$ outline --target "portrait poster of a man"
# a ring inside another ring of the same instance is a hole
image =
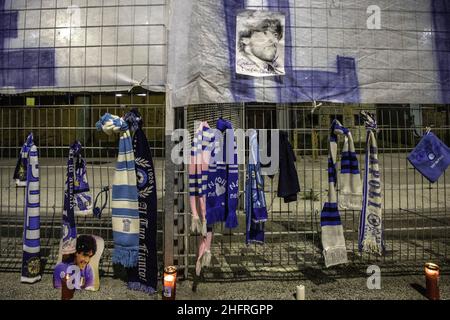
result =
[[[246,75],[257,77],[265,77],[285,74],[284,61],[284,45],[285,17],[283,13],[272,11],[250,10],[245,10],[238,13],[237,17],[236,40],[236,73]]]

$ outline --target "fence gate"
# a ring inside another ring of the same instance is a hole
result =
[[[177,127],[187,128],[192,135],[194,131],[194,121],[207,121],[213,129],[219,116],[230,120],[235,128],[280,129],[287,130],[297,158],[296,164],[301,190],[296,202],[286,204],[276,196],[278,181],[276,176],[272,179],[265,177],[265,190],[269,219],[266,226],[266,245],[245,245],[244,183],[246,166],[240,165],[240,194],[238,215],[239,227],[232,230],[226,229],[221,225],[214,226],[211,267],[204,270],[204,279],[239,279],[257,274],[275,275],[281,271],[289,271],[324,266],[320,236],[320,213],[327,194],[328,183],[327,172],[328,134],[331,121],[336,118],[352,130],[362,175],[364,170],[365,128],[359,114],[362,109],[376,114],[379,126],[378,140],[383,189],[383,213],[385,230],[386,254],[382,257],[358,253],[358,230],[360,211],[341,210],[349,259],[352,265],[369,264],[375,263],[386,266],[402,266],[421,267],[423,262],[428,260],[445,262],[449,261],[450,195],[450,175],[449,171],[432,185],[418,173],[407,160],[407,156],[418,142],[426,126],[430,126],[435,134],[450,146],[450,106],[348,105],[327,104],[313,111],[311,105],[272,105],[242,104],[238,105],[207,105],[186,107],[177,110]],[[175,260],[187,278],[194,278],[197,249],[199,237],[190,233],[190,211],[188,199],[188,177],[185,166],[180,166],[177,171],[174,233],[175,237]]]
[[[118,150],[118,136],[109,137],[96,129],[95,124],[105,112],[123,116],[131,107],[136,107],[145,119],[143,128],[148,138],[155,165],[158,199],[158,243],[159,263],[162,264],[162,237],[163,201],[165,140],[164,135],[165,107],[164,103],[153,102],[154,97],[111,93],[113,94],[65,95],[42,95],[30,97],[22,96],[0,96],[0,199],[1,206],[0,217],[0,270],[20,273],[22,254],[22,237],[24,213],[24,200],[25,188],[17,188],[12,178],[18,155],[28,133],[33,132],[39,153],[41,221],[41,254],[46,264],[44,271],[51,274],[57,258],[61,229],[66,169],[69,146],[76,138],[83,144],[82,153],[87,162],[87,176],[91,193],[95,197],[104,186],[111,186]],[[111,257],[113,244],[111,223],[110,196],[109,202],[100,219],[89,217],[77,218],[77,234],[93,234],[103,237],[105,241],[105,249],[99,269],[106,275],[113,275]]]

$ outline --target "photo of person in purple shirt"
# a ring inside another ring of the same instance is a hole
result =
[[[95,238],[88,235],[81,235],[77,238],[76,247],[76,253],[64,256],[63,257],[62,262],[56,265],[53,275],[53,282],[54,288],[61,288],[63,279],[69,284],[69,281],[75,289],[88,289],[94,285],[94,273],[92,268],[89,264],[91,258],[96,253],[97,247]]]

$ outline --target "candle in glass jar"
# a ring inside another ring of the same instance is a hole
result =
[[[163,300],[175,300],[176,288],[176,268],[172,266],[170,267],[165,268],[164,272],[163,283]]]
[[[427,263],[425,265],[426,287],[426,296],[431,300],[439,300],[440,298],[438,282],[439,282],[439,266],[433,263]]]

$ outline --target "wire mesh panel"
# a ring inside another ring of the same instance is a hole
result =
[[[149,142],[154,161],[158,196],[158,243],[159,261],[162,262],[162,232],[165,137],[164,139],[165,113],[164,96],[113,94],[62,95],[0,96],[0,201],[1,205],[0,218],[0,270],[19,270],[21,266],[22,252],[22,239],[24,212],[24,188],[17,188],[12,178],[20,149],[27,135],[32,132],[39,151],[41,223],[41,254],[47,263],[46,271],[51,272],[56,261],[61,233],[62,216],[69,147],[77,138],[83,146],[82,154],[87,162],[87,177],[93,199],[106,186],[111,187],[118,151],[118,136],[109,136],[96,130],[95,124],[105,112],[121,116],[135,106],[141,114],[144,121],[143,128]],[[103,237],[105,241],[105,250],[100,268],[107,274],[112,272],[111,255],[113,246],[111,220],[111,196],[100,219],[92,217],[76,217],[77,234],[93,234]],[[101,207],[104,195],[97,205]]]
[[[265,245],[245,245],[244,187],[246,170],[245,164],[240,166],[240,191],[238,217],[239,227],[230,231],[220,224],[214,225],[211,266],[203,271],[206,278],[218,278],[248,275],[255,271],[268,271],[274,273],[289,269],[307,268],[312,265],[324,266],[321,243],[320,214],[328,192],[327,162],[329,130],[332,120],[337,119],[352,131],[362,177],[364,173],[365,136],[366,132],[360,111],[365,110],[376,114],[379,127],[378,142],[382,186],[384,230],[386,253],[383,257],[358,252],[358,232],[360,212],[352,210],[341,210],[341,214],[349,260],[354,264],[374,263],[395,266],[403,263],[409,265],[428,260],[448,262],[449,232],[449,173],[447,172],[434,184],[429,183],[407,160],[407,156],[420,140],[427,125],[445,144],[450,145],[450,106],[421,106],[418,112],[408,105],[340,105],[328,104],[314,110],[310,105],[213,105],[183,108],[184,127],[192,131],[194,121],[208,121],[212,127],[219,116],[232,120],[234,128],[249,129],[282,129],[287,131],[296,156],[296,166],[301,189],[296,202],[285,204],[283,199],[277,197],[278,175],[265,178],[265,194],[269,218],[265,225]],[[190,277],[194,275],[199,237],[190,233],[190,210],[188,201],[186,168],[180,166],[179,175],[185,179],[178,179],[177,198],[185,205],[179,206],[176,219],[180,220],[176,231],[178,244],[183,243],[175,253],[175,260],[184,271],[185,276]]]

